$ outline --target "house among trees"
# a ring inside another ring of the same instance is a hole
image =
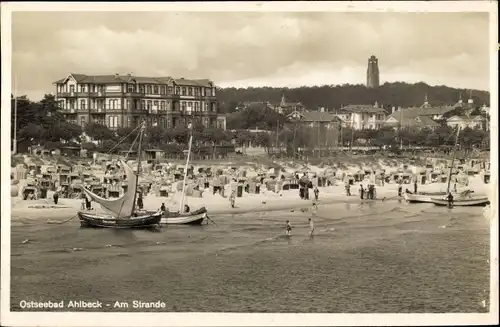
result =
[[[342,107],[337,111],[336,116],[342,120],[344,127],[350,127],[357,130],[368,129],[379,129],[383,126],[386,121],[386,117],[387,113],[383,107],[379,106],[378,101],[373,105],[347,105]]]
[[[305,111],[305,106],[301,104],[303,103],[297,102],[290,102],[286,101],[285,96],[283,93],[280,104],[272,105],[272,106],[274,110],[281,114],[288,115],[294,112],[300,112]]]
[[[395,129],[404,128],[408,128],[423,129],[425,128],[433,130],[441,125],[432,119],[433,116],[431,112],[431,115],[421,114],[420,110],[397,110],[392,113],[388,118],[385,124],[388,126],[394,127]]]
[[[322,127],[328,129],[340,129],[341,123],[342,125],[342,120],[334,114],[323,111],[295,111],[288,115],[287,116],[287,121],[309,127]]]
[[[485,118],[479,115],[470,116],[464,115],[459,116],[455,115],[446,120],[447,125],[454,128],[458,126],[462,129],[468,128],[473,129],[488,129]]]

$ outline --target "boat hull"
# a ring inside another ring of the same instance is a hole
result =
[[[485,206],[489,204],[490,203],[489,199],[485,197],[484,197],[479,198],[459,199],[454,200],[452,206]],[[436,198],[432,198],[432,203],[438,206],[447,206],[449,205],[447,200],[445,199]]]
[[[405,200],[410,203],[433,203],[433,198],[437,198],[441,196],[445,196],[448,194],[445,192],[422,192],[417,194],[405,193],[404,196]],[[453,192],[452,195],[456,198],[457,198],[461,197],[464,193],[465,192],[457,193]],[[473,193],[473,191],[464,191],[469,193]]]
[[[162,212],[149,213],[147,214],[142,214],[138,216],[125,219],[117,219],[114,217],[90,213],[82,212],[78,212],[78,216],[80,220],[81,227],[100,228],[129,229],[148,229],[157,228],[160,224]]]
[[[404,196],[405,200],[410,203],[431,203],[432,201],[432,197],[434,197],[442,195],[442,196],[446,195],[446,192],[436,192],[434,193],[419,193],[415,194],[405,193]]]
[[[161,218],[161,225],[173,224],[196,225],[200,225],[207,217],[207,211],[205,207],[203,207],[195,211],[187,213],[178,213],[172,212],[164,213]]]

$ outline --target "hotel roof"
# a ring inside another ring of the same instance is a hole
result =
[[[180,86],[195,86],[212,87],[214,83],[207,79],[190,79],[166,77],[146,77],[134,76],[130,74],[122,75],[117,74],[111,75],[88,75],[75,73],[71,73],[65,78],[56,81],[52,84],[61,84],[66,82],[71,77],[75,79],[77,83],[86,84],[106,84],[127,83],[154,84],[163,85],[173,83]]]

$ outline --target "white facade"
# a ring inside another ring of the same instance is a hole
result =
[[[357,130],[368,129],[380,129],[386,121],[386,113],[354,112],[349,113],[340,113],[336,115],[344,122],[344,126],[353,128]]]

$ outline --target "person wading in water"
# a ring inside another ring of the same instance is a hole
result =
[[[314,223],[312,219],[313,218],[309,218],[309,222],[310,230],[309,236],[311,237],[313,236],[314,228]]]
[[[448,207],[451,208],[453,207],[454,198],[451,192],[450,192],[446,198],[448,202]]]
[[[292,228],[289,220],[287,220],[286,223],[286,228],[285,233],[287,236],[291,236],[291,234]]]

